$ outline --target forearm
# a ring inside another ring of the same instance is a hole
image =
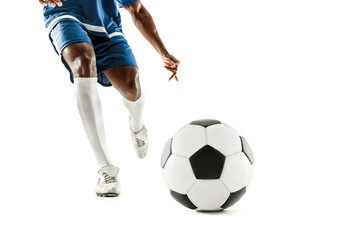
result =
[[[168,53],[158,33],[157,29],[153,20],[149,12],[142,6],[140,10],[136,13],[131,14],[133,21],[135,25],[148,42],[150,43],[161,56],[164,56],[168,54]]]

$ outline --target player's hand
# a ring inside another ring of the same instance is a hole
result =
[[[55,7],[56,5],[60,7],[62,6],[62,2],[59,0],[39,0],[39,3],[43,5],[43,6],[47,6],[47,4],[50,4],[50,6]]]
[[[165,64],[164,68],[165,68],[169,71],[173,73],[171,77],[170,76],[169,81],[173,78],[175,78],[177,82],[178,80],[178,79],[176,75],[177,74],[178,66],[180,63],[175,57],[169,54],[163,56],[163,61]]]

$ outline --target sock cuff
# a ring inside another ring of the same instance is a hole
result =
[[[72,80],[74,80],[74,84],[79,83],[90,83],[95,82],[96,84],[97,80],[97,77],[77,77]]]
[[[131,101],[127,99],[124,97],[123,96],[123,100],[124,104],[129,104],[134,105],[139,104],[143,102],[145,98],[145,96],[143,92],[141,92],[141,94],[139,98],[135,101]]]

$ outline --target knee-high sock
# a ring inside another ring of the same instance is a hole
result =
[[[145,100],[144,98],[144,94],[142,93],[140,97],[140,98],[135,101],[131,101],[126,99],[127,98],[123,98],[123,103],[128,110],[130,114],[131,118],[131,124],[132,130],[136,133],[140,131],[142,129],[143,125],[143,112]]]
[[[78,109],[83,123],[84,128],[92,148],[95,154],[96,159],[98,163],[99,168],[107,165],[111,165],[110,159],[106,143],[105,133],[103,120],[102,113],[102,109],[100,100],[97,88],[97,78],[74,78],[75,95],[77,102]]]

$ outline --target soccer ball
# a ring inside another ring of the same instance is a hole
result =
[[[239,135],[233,128],[226,124],[216,120],[206,119],[194,121],[180,129],[165,145],[161,159],[161,166],[165,182],[169,188],[171,196],[180,203],[186,207],[200,211],[216,211],[225,209],[235,204],[244,195],[252,174],[252,168],[254,161],[252,152],[245,138]]]

